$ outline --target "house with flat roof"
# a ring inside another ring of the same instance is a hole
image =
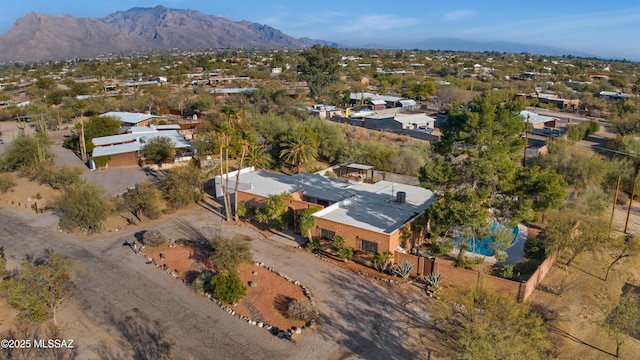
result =
[[[191,149],[191,144],[182,137],[177,131],[178,125],[165,125],[154,127],[131,127],[128,133],[116,135],[95,138],[91,140],[95,147],[92,152],[92,158],[105,157],[109,159],[105,167],[109,168],[138,165],[142,157],[142,151],[146,143],[151,139],[159,137],[168,137],[173,143],[175,149],[187,152]],[[176,159],[180,160],[182,154],[177,154]]]
[[[103,117],[111,117],[123,123],[123,127],[146,126],[156,123],[163,119],[166,120],[166,117],[142,113],[118,112],[107,112],[99,116]]]
[[[520,118],[523,122],[527,123],[528,122],[531,127],[535,129],[542,129],[546,127],[550,127],[555,128],[557,124],[558,119],[555,117],[542,115],[526,110],[522,110],[520,113]]]
[[[404,129],[412,130],[421,129],[433,129],[435,126],[435,119],[423,113],[402,113],[390,114],[374,114],[364,117],[364,127],[371,129],[389,130]]]
[[[330,239],[337,234],[345,238],[345,245],[359,250],[371,252],[402,251],[414,245],[411,231],[412,225],[422,219],[426,211],[437,199],[433,192],[425,188],[387,181],[379,181],[374,184],[328,177],[316,174],[302,173],[291,176],[283,174],[251,169],[242,172],[239,186],[235,190],[235,173],[230,174],[229,184],[239,201],[257,207],[262,207],[270,196],[285,193],[291,194],[291,198],[282,198],[296,219],[301,211],[310,207],[319,208],[317,212],[313,214],[316,225],[312,232],[313,238]]]

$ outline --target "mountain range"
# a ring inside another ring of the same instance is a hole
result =
[[[563,55],[586,56],[590,55],[543,45],[500,42],[483,43],[449,38],[434,38],[419,42],[396,45],[373,44],[356,46],[347,46],[334,42],[305,38],[297,39],[267,25],[254,23],[246,20],[234,22],[222,17],[218,17],[191,10],[170,9],[162,6],[151,8],[135,8],[110,14],[103,18],[79,18],[68,15],[52,16],[34,12],[16,20],[11,29],[0,35],[0,62],[13,62],[17,61],[32,62],[55,59],[92,56],[102,54],[118,54],[159,50],[176,49],[239,48],[299,49],[318,44],[340,47],[361,48],[441,50],[468,51],[490,51],[537,54],[554,56]]]

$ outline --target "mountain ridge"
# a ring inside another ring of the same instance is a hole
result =
[[[22,61],[31,62],[64,58],[93,56],[103,54],[115,54],[175,49],[245,48],[300,49],[319,44],[343,48],[384,49],[406,49],[483,52],[490,51],[552,56],[570,55],[584,57],[596,57],[590,54],[551,46],[499,41],[482,42],[443,37],[439,37],[391,45],[371,44],[356,46],[346,45],[333,41],[304,38],[298,39],[268,25],[242,20],[237,22],[192,10],[172,9],[160,5],[152,8],[136,7],[123,11],[117,11],[102,18],[81,18],[66,14],[55,16],[32,12],[18,19],[8,31],[0,35],[0,62]]]

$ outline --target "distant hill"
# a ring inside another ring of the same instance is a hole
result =
[[[88,56],[112,53],[116,54],[168,49],[244,48],[299,49],[317,44],[346,48],[408,49],[468,51],[476,52],[491,51],[513,53],[526,53],[552,56],[569,55],[588,57],[592,55],[570,50],[541,45],[535,45],[511,42],[478,42],[449,38],[434,38],[412,43],[384,44],[373,44],[361,46],[349,46],[330,41],[305,38],[297,39],[269,26],[244,20],[237,22],[191,10],[179,10],[159,6],[152,8],[133,8],[129,10],[116,12],[101,19],[87,18],[77,18],[69,15],[51,16],[33,12],[17,20],[10,30],[0,35],[0,62],[12,62],[16,61],[35,62],[44,60]]]
[[[560,48],[544,45],[502,41],[481,42],[465,40],[453,38],[440,37],[438,38],[432,38],[421,41],[391,45],[375,44],[369,44],[364,46],[364,48],[379,48],[402,49],[436,50],[451,51],[459,51],[478,52],[493,51],[503,53],[526,53],[534,55],[555,56],[570,55],[578,57],[596,57],[594,55],[572,50]]]
[[[309,46],[308,42],[297,39],[267,25],[258,24],[247,21],[233,22],[221,17],[212,16],[190,10],[175,10],[160,6],[152,8],[135,8],[125,11],[118,11],[101,19],[85,18],[77,18],[67,15],[51,16],[33,12],[17,20],[11,29],[0,36],[0,61],[25,61],[30,62],[51,59],[85,56],[108,53],[117,53],[158,49],[233,48],[303,48]]]

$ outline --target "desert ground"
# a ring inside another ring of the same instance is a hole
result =
[[[219,216],[207,206],[194,205],[158,220],[129,225],[123,217],[110,219],[108,230],[102,234],[92,236],[65,234],[58,231],[56,214],[52,211],[36,214],[30,206],[35,203],[41,208],[55,201],[58,192],[16,177],[18,184],[14,191],[0,195],[0,247],[4,248],[9,269],[16,268],[27,257],[37,258],[49,251],[60,252],[76,260],[82,270],[78,281],[82,288],[58,313],[59,332],[66,338],[74,339],[76,346],[69,354],[78,359],[160,358],[163,354],[175,359],[270,359],[274,358],[327,359],[369,359],[378,358],[405,359],[436,358],[445,352],[444,340],[439,332],[431,330],[430,301],[416,285],[395,285],[358,275],[347,269],[322,260],[304,250],[269,239],[251,227],[224,224]],[[213,234],[249,236],[254,260],[262,262],[300,281],[313,293],[320,315],[316,326],[302,333],[295,343],[277,338],[266,331],[231,316],[205,297],[196,294],[181,282],[147,264],[144,257],[136,254],[125,244],[133,241],[139,232],[158,228],[174,239],[205,239]],[[109,195],[116,195],[152,175],[137,167],[90,172],[73,153],[61,147],[64,131],[52,134],[57,164],[84,168],[83,178],[101,184]],[[16,314],[4,301],[0,301],[0,335],[15,331]],[[2,128],[6,139],[9,132],[5,123]]]

